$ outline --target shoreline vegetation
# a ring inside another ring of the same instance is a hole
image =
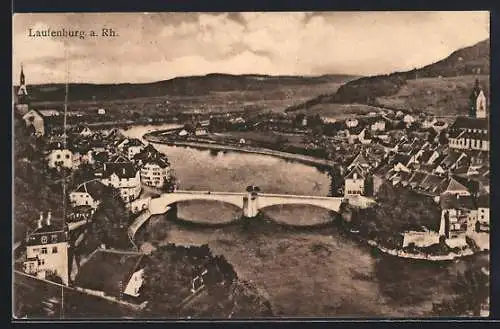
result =
[[[176,140],[165,136],[166,133],[178,130],[176,129],[160,130],[146,133],[143,137],[148,142],[175,146],[224,151],[224,150],[237,152],[259,154],[279,157],[308,164],[319,165],[328,168],[334,167],[334,162],[327,160],[304,155],[289,153],[260,147],[241,145],[229,145],[218,142],[208,142],[205,140],[196,139],[192,141]],[[390,237],[391,243],[391,247],[385,246],[371,237],[364,234],[359,234],[359,230],[352,225],[340,216],[342,221],[341,225],[345,227],[345,232],[352,237],[356,237],[361,242],[374,248],[384,254],[400,258],[438,262],[443,261],[452,261],[461,258],[477,254],[479,251],[474,250],[474,248],[467,248],[464,250],[459,250],[443,247],[441,243],[434,248],[430,247],[411,251],[406,248],[392,246],[394,237]]]

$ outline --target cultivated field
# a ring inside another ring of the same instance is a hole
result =
[[[304,113],[308,115],[314,115],[318,114],[322,117],[325,117],[334,119],[341,120],[345,119],[354,115],[362,115],[367,114],[370,112],[376,112],[380,111],[380,108],[368,105],[362,104],[350,104],[328,103],[321,103],[304,110],[300,110],[292,113]]]
[[[456,77],[430,78],[425,78],[414,80],[407,80],[407,82],[395,95],[383,97],[378,97],[376,100],[378,104],[392,108],[411,110],[420,110],[437,115],[467,115],[470,93],[474,85],[476,77],[479,79],[481,86],[485,92],[488,98],[490,94],[489,75],[473,76],[475,75],[464,75]]]
[[[111,100],[93,101],[71,101],[71,90],[69,95],[70,102],[68,107],[70,111],[95,111],[99,108],[105,108],[109,115],[117,117],[140,117],[144,116],[148,117],[185,112],[203,113],[210,112],[231,112],[248,110],[253,111],[281,111],[294,104],[303,102],[320,94],[333,93],[343,84],[338,82],[324,82],[326,83],[286,85],[279,85],[275,87],[261,90],[248,90],[214,91],[198,95],[178,95]],[[58,101],[41,101],[31,103],[36,108],[51,108],[62,109],[62,103]]]

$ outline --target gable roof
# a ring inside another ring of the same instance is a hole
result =
[[[136,160],[145,160],[159,155],[161,153],[160,152],[156,150],[152,144],[149,144],[143,148],[140,152],[134,155],[133,159]]]
[[[108,294],[117,296],[123,293],[132,275],[142,267],[141,261],[146,257],[144,254],[135,252],[97,249],[92,254],[84,265],[80,269],[75,279],[75,284],[81,287],[104,292]]]
[[[61,114],[59,111],[51,109],[47,109],[45,110],[34,110],[37,111],[41,116],[45,117],[58,116]]]
[[[410,178],[408,180],[409,183],[412,188],[416,188],[416,187],[420,186],[421,182],[425,179],[427,175],[426,173],[418,172],[414,172]]]
[[[365,172],[361,167],[361,166],[357,164],[343,177],[346,178],[353,178],[355,173],[356,174],[361,178],[364,178],[365,174]]]
[[[451,124],[450,130],[465,129],[474,129],[489,130],[488,120],[485,118],[462,117],[458,117],[452,125]]]
[[[120,154],[115,154],[110,156],[108,162],[111,163],[131,163],[131,161],[126,157]]]
[[[452,177],[450,178],[449,178],[445,191],[469,191],[467,187],[462,184]]]
[[[107,178],[113,174],[113,173],[117,175],[118,177],[122,179],[127,178],[133,178],[137,175],[137,171],[133,163],[129,162],[128,163],[120,162],[111,163],[107,162],[106,164],[105,162],[103,177]]]
[[[477,209],[475,202],[474,197],[470,196],[464,196],[448,194],[440,196],[440,205],[442,210],[449,209],[466,209],[470,210]]]
[[[88,181],[79,185],[75,191],[75,192],[86,193],[90,194],[91,196],[94,200],[102,200],[108,190],[108,187],[103,184],[99,181],[99,180],[95,179],[94,180]]]
[[[426,191],[432,193],[437,193],[439,192],[439,188],[444,180],[446,180],[446,178],[442,177],[432,174],[428,174],[422,182],[421,181],[420,188]]]
[[[144,164],[153,164],[157,165],[161,168],[165,168],[170,166],[169,160],[165,157],[157,155],[152,157],[151,157],[144,160]]]
[[[125,145],[126,149],[127,148],[134,146],[144,146],[144,145],[140,140],[136,138],[131,138],[133,139],[128,139],[128,141]]]
[[[348,130],[350,135],[358,135],[366,128],[363,125],[359,124],[358,125],[354,127],[350,127],[346,129]]]

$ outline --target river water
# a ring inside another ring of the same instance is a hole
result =
[[[318,229],[287,229],[275,223],[285,223],[297,225],[326,222],[330,220],[329,211],[313,207],[288,205],[267,208],[264,216],[272,221],[253,222],[250,227],[245,229],[238,225],[217,228],[194,226],[167,220],[164,216],[155,216],[137,236],[138,243],[158,245],[169,243],[188,245],[208,244],[214,252],[223,254],[234,267],[240,278],[251,280],[270,301],[277,316],[304,316],[327,317],[333,316],[364,317],[394,316],[399,317],[416,317],[428,315],[433,303],[449,297],[455,293],[453,283],[456,279],[457,272],[472,266],[483,266],[489,263],[489,257],[484,255],[445,264],[431,264],[423,262],[404,260],[377,254],[371,249],[342,234],[334,227]],[[269,156],[231,152],[217,152],[154,144],[157,149],[168,156],[182,189],[241,192],[250,184],[258,185],[264,193],[296,194],[326,196],[328,192],[329,180],[328,176],[314,167]],[[187,221],[194,220],[212,223],[224,222],[238,216],[240,211],[229,205],[212,202],[193,202],[178,204],[178,217]],[[164,129],[169,126],[135,126],[125,131],[126,136],[141,138],[144,133],[154,129]]]

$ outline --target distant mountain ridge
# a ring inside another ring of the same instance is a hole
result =
[[[358,103],[372,105],[379,105],[376,100],[380,97],[388,97],[397,94],[408,81],[424,78],[441,78],[462,76],[479,74],[486,75],[490,75],[490,43],[488,38],[474,45],[457,50],[444,59],[421,68],[403,72],[397,72],[390,74],[365,77],[350,81],[339,88],[336,93],[322,95],[297,105],[288,108],[287,111],[292,111],[304,109],[324,103]]]
[[[148,83],[91,84],[87,83],[70,83],[69,88],[72,101],[127,99],[145,97],[157,97],[169,95],[182,96],[202,95],[211,92],[216,92],[246,90],[260,90],[284,85],[291,86],[295,85],[332,83],[355,79],[356,76],[341,74],[337,75],[307,76],[275,76],[254,74],[238,75],[214,73],[201,76],[176,77],[172,79]],[[28,85],[28,91],[31,102],[44,101],[63,101],[65,84],[41,84],[39,85]],[[16,93],[18,87],[14,87]]]

